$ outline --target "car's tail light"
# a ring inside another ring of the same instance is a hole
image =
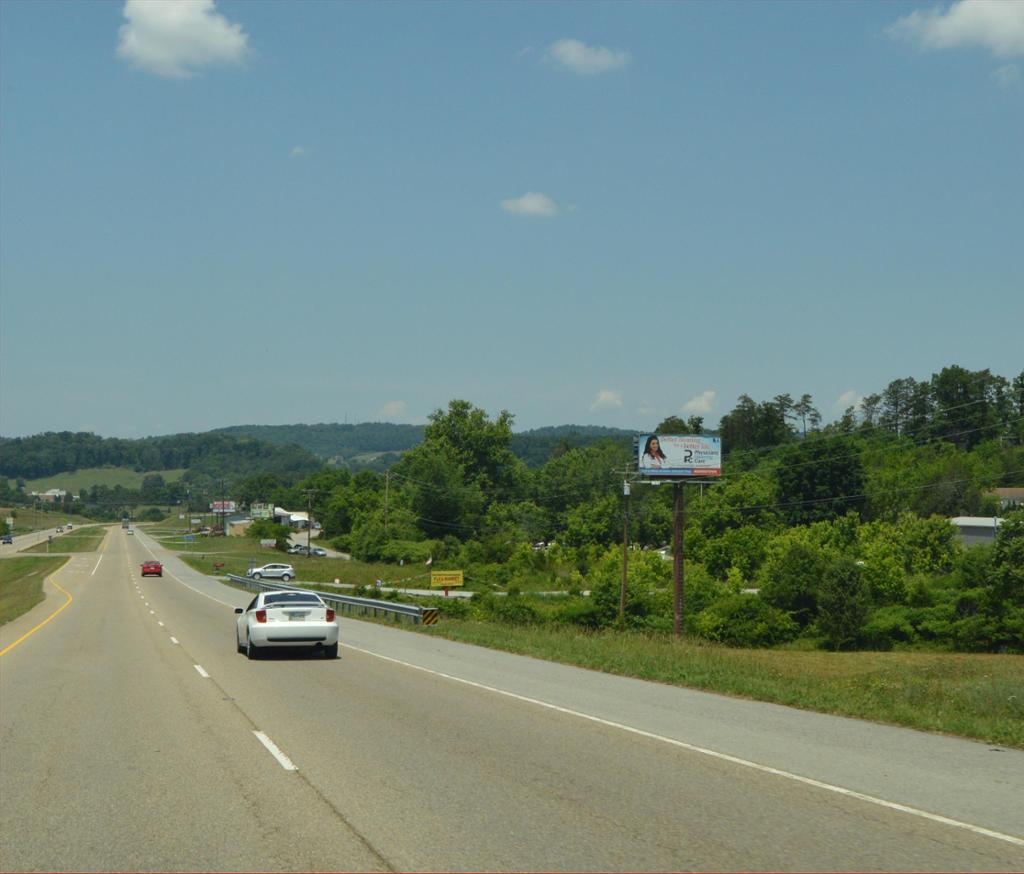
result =
[[[258,623],[266,623],[267,619],[267,610],[262,609],[255,611],[255,618]]]
[[[331,608],[327,608],[326,613],[326,622],[333,622],[335,619],[335,610]]]

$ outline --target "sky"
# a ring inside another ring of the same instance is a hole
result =
[[[0,0],[0,436],[69,430],[128,437],[203,431],[228,425],[383,421],[418,424],[456,398],[515,417],[515,431],[567,423],[650,430],[669,415],[700,415],[713,428],[738,399],[810,394],[826,422],[898,377],[925,379],[952,364],[1012,377],[1024,370],[1024,1],[928,2],[387,3],[202,0],[87,2]]]

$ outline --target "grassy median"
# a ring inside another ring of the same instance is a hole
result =
[[[11,558],[0,561],[0,626],[25,613],[44,599],[42,586],[44,578],[57,570],[67,561],[66,555],[52,557],[23,557]]]
[[[83,528],[75,528],[69,532],[53,536],[53,541],[40,543],[21,551],[22,553],[43,554],[51,553],[94,552],[100,544],[107,531],[107,527],[95,525]]]

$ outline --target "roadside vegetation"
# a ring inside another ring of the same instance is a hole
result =
[[[57,570],[67,561],[66,557],[13,557],[0,561],[0,626],[25,613],[44,599],[43,586],[43,579]]]
[[[72,531],[54,536],[51,542],[43,542],[22,550],[23,553],[67,553],[92,552],[96,550],[102,541],[108,529],[103,526],[92,525],[84,528],[73,527]]]

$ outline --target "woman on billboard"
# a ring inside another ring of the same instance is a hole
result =
[[[659,440],[657,436],[652,435],[647,439],[641,459],[640,468],[661,468],[666,461],[666,457],[661,449]]]

